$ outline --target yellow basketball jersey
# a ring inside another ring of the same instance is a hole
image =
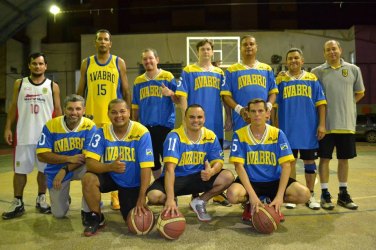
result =
[[[114,99],[118,98],[122,99],[122,94],[120,72],[118,65],[118,57],[114,55],[110,55],[108,61],[104,64],[100,63],[95,55],[88,58],[87,61],[86,82],[85,86],[86,106],[86,114],[94,116],[93,120],[98,127],[102,127],[104,123],[109,123],[110,121],[107,115],[107,110],[109,102]]]

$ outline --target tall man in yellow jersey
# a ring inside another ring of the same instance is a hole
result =
[[[104,29],[101,29],[96,32],[95,46],[98,54],[85,58],[82,62],[80,72],[81,70],[81,76],[78,89],[77,94],[86,98],[86,116],[92,116],[95,123],[98,128],[102,127],[105,124],[110,122],[108,117],[106,108],[111,100],[116,99],[124,99],[130,108],[131,102],[130,92],[126,72],[126,65],[123,59],[110,53],[110,50],[112,46],[111,35],[109,31]],[[116,210],[120,209],[117,193],[111,193],[111,207]]]

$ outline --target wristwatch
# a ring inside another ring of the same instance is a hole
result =
[[[67,165],[63,166],[62,168],[65,172],[65,174],[68,174],[69,173],[69,169]]]

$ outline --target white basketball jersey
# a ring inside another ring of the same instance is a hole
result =
[[[17,145],[22,145],[37,144],[43,127],[47,121],[51,119],[54,109],[53,94],[52,87],[53,89],[52,81],[46,78],[41,84],[33,84],[29,77],[24,77],[20,85],[17,106],[18,117],[17,124]]]

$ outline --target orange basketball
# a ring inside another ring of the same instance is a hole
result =
[[[279,214],[275,211],[275,207],[274,206],[270,207],[268,206],[270,205],[265,204],[265,205],[264,209],[272,216],[277,225],[277,227],[280,223],[280,218]]]
[[[178,239],[185,229],[186,223],[184,216],[183,216],[180,212],[178,216],[171,217],[171,214],[166,215],[162,212],[159,217],[157,221],[157,229],[161,235],[163,237],[167,239],[172,240]]]
[[[151,210],[147,209],[146,214],[142,214],[141,216],[135,214],[135,208],[134,208],[128,213],[127,218],[127,225],[130,232],[139,235],[144,235],[149,233],[152,229],[154,225],[154,216]]]
[[[255,212],[252,216],[252,223],[255,229],[259,232],[265,234],[269,234],[273,232],[277,229],[278,224],[270,213],[265,208],[259,207],[259,209],[258,213]]]

